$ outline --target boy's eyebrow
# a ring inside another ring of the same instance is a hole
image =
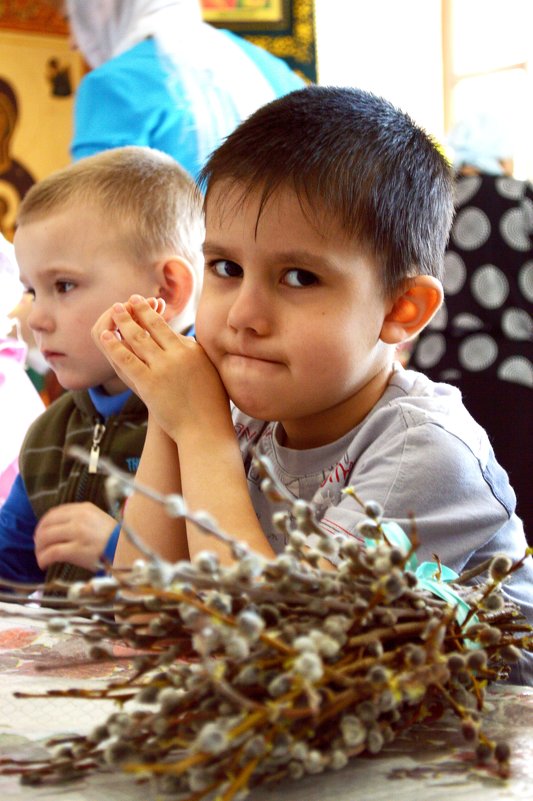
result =
[[[275,252],[271,254],[272,259],[276,261],[280,261],[296,265],[308,266],[315,269],[320,268],[331,270],[339,269],[337,264],[325,255],[303,249],[293,250]]]
[[[294,250],[285,251],[281,250],[269,253],[269,261],[276,262],[289,263],[295,265],[307,266],[311,269],[321,268],[329,270],[339,270],[339,265],[325,255],[302,249]],[[210,242],[206,240],[203,245],[203,252],[214,252],[221,258],[238,261],[238,258],[234,251],[230,250],[226,247],[215,242]]]
[[[208,240],[204,240],[202,247],[203,252],[209,251],[216,252],[225,258],[228,257],[229,259],[229,250],[225,247],[215,242],[211,242]]]
[[[62,276],[69,275],[74,277],[82,273],[74,267],[68,266],[63,266],[61,267],[49,267],[39,270],[39,278],[53,278],[57,276]],[[28,281],[23,271],[19,271],[19,276],[20,280],[23,285],[28,285],[32,281]]]

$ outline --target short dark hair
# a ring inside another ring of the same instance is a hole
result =
[[[312,212],[316,224],[328,218],[382,265],[382,285],[386,295],[392,295],[405,285],[410,277],[422,273],[442,278],[444,252],[453,215],[452,176],[450,165],[439,151],[434,141],[403,112],[384,99],[355,88],[308,86],[265,105],[248,118],[212,153],[200,175],[200,183],[207,196],[215,183],[225,179],[244,186],[243,199],[258,188],[262,189],[261,209],[275,191],[282,187],[295,190],[304,210]]]

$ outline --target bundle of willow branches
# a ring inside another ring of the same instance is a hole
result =
[[[49,758],[36,762],[4,764],[0,770],[20,773],[22,781],[31,784],[78,778],[95,770],[119,766],[140,781],[158,778],[162,790],[192,799],[238,799],[260,784],[341,768],[362,752],[375,754],[411,725],[453,710],[478,759],[490,763],[506,776],[510,754],[506,743],[494,743],[482,732],[483,693],[489,681],[505,678],[522,649],[533,650],[531,628],[499,592],[502,582],[521,565],[498,555],[483,567],[484,582],[469,587],[470,574],[445,582],[445,568],[436,562],[427,581],[415,573],[416,532],[402,540],[396,526],[381,522],[381,510],[375,502],[365,505],[366,518],[359,526],[362,541],[333,539],[322,531],[309,504],[289,498],[273,478],[267,460],[256,457],[265,492],[286,506],[274,518],[288,541],[283,553],[268,561],[222,532],[205,515],[189,513],[180,497],[159,498],[169,512],[192,520],[207,532],[227,542],[235,559],[231,567],[223,567],[212,553],[203,552],[192,562],[167,563],[144,547],[132,531],[128,533],[145,555],[129,572],[111,571],[108,576],[73,585],[51,616],[49,627],[81,633],[89,642],[91,659],[112,659],[113,643],[126,643],[136,650],[133,675],[126,680],[110,680],[105,689],[56,691],[53,695],[114,699],[121,708],[86,736],[70,736],[54,743]],[[106,462],[110,494],[131,492],[131,480]]]

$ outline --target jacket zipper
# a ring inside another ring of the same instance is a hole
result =
[[[93,439],[89,458],[88,473],[93,474],[97,473],[98,463],[100,455],[100,444],[106,430],[105,426],[102,422],[98,421],[94,423],[93,434]]]

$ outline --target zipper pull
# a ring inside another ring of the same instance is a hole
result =
[[[105,425],[99,422],[96,422],[93,431],[93,440],[89,458],[88,473],[93,474],[97,473],[97,470],[100,453],[100,443],[103,437],[105,430]]]

